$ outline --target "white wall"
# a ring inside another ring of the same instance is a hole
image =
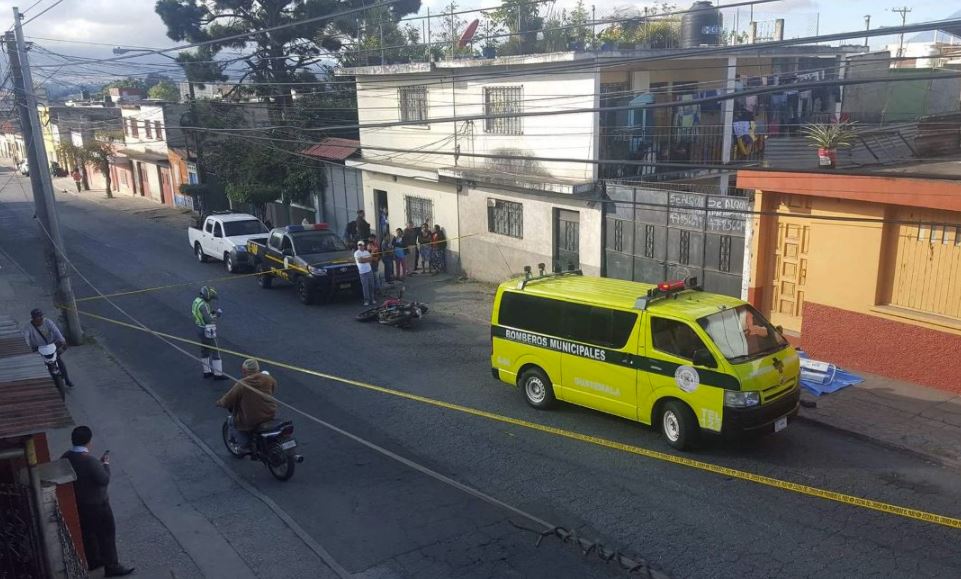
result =
[[[161,123],[161,128],[165,131],[166,125],[162,106],[152,106],[124,107],[121,112],[125,131],[125,147],[140,152],[152,151],[161,154],[166,154],[168,149],[166,139],[159,139],[155,130],[156,122]],[[129,124],[131,119],[137,123],[138,136],[134,137],[130,133]],[[151,129],[151,137],[146,137],[145,122],[149,122]]]
[[[468,76],[452,85],[450,73],[423,73],[389,76],[381,75],[357,77],[359,120],[361,124],[399,121],[398,86],[427,84],[428,118],[464,117],[484,114],[484,87],[523,86],[523,112],[596,107],[595,73],[590,70],[575,74],[550,75],[533,73],[499,80],[487,74],[479,75],[475,69],[466,68],[455,73]],[[457,142],[462,153],[497,154],[512,149],[508,154],[517,155],[517,150],[534,157],[595,158],[595,112],[560,115],[523,117],[523,135],[501,135],[485,133],[483,120],[459,122]],[[383,146],[393,148],[455,151],[454,122],[424,125],[361,129],[361,141],[364,146]],[[449,167],[455,165],[454,157],[449,155],[401,154],[364,149],[363,157],[422,167]],[[595,164],[576,163],[538,163],[537,169],[553,177],[593,182],[597,173]],[[491,160],[461,156],[457,163],[461,168],[488,168]]]
[[[469,277],[486,281],[499,282],[521,273],[525,265],[529,265],[536,271],[537,263],[545,263],[550,272],[554,249],[554,208],[578,211],[580,217],[579,232],[580,267],[587,275],[600,275],[602,248],[602,212],[600,204],[590,207],[583,201],[567,200],[556,196],[540,197],[495,189],[478,187],[466,189],[460,197],[459,209],[462,235],[462,268]],[[488,232],[488,198],[501,199],[521,203],[523,207],[523,239]]]
[[[448,271],[458,272],[461,249],[461,230],[458,217],[458,195],[455,184],[432,182],[398,176],[396,180],[390,176],[363,170],[364,211],[373,229],[376,225],[375,190],[387,191],[389,224],[391,230],[405,227],[407,221],[405,196],[411,196],[429,199],[433,202],[433,224],[440,224],[448,237]]]

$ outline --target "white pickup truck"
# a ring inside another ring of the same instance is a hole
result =
[[[243,213],[221,212],[209,215],[204,219],[201,227],[188,227],[188,240],[198,261],[205,262],[212,258],[223,261],[226,272],[235,273],[241,269],[252,267],[253,261],[247,251],[247,240],[267,241],[268,229],[259,219],[252,215]]]

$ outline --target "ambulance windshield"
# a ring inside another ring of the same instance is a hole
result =
[[[698,322],[714,342],[728,361],[738,363],[771,354],[784,348],[788,343],[779,332],[756,310],[752,306],[745,304],[734,308],[726,309],[699,319]]]

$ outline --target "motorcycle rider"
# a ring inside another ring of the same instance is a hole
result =
[[[60,330],[54,321],[45,318],[41,309],[37,308],[30,312],[31,319],[30,324],[24,329],[24,337],[28,346],[33,352],[37,352],[41,346],[52,344],[57,345],[57,363],[66,385],[71,388],[73,387],[62,358],[62,354],[67,348],[67,344]]]
[[[221,308],[213,309],[211,305],[212,301],[219,297],[214,287],[203,286],[200,290],[199,295],[192,303],[192,315],[202,343],[201,354],[203,369],[203,377],[218,380],[226,380],[227,378],[223,373],[222,361],[217,342],[216,321],[222,314]]]
[[[277,401],[273,398],[278,384],[275,379],[265,372],[261,372],[258,360],[248,359],[243,362],[241,371],[242,377],[227,393],[216,402],[217,406],[228,409],[231,413],[230,428],[230,437],[241,446],[242,452],[250,452],[251,434],[258,426],[275,418],[277,409]]]

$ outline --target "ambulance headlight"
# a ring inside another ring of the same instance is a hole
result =
[[[732,408],[748,408],[760,405],[760,393],[756,391],[745,392],[739,391],[724,391],[724,406]]]

